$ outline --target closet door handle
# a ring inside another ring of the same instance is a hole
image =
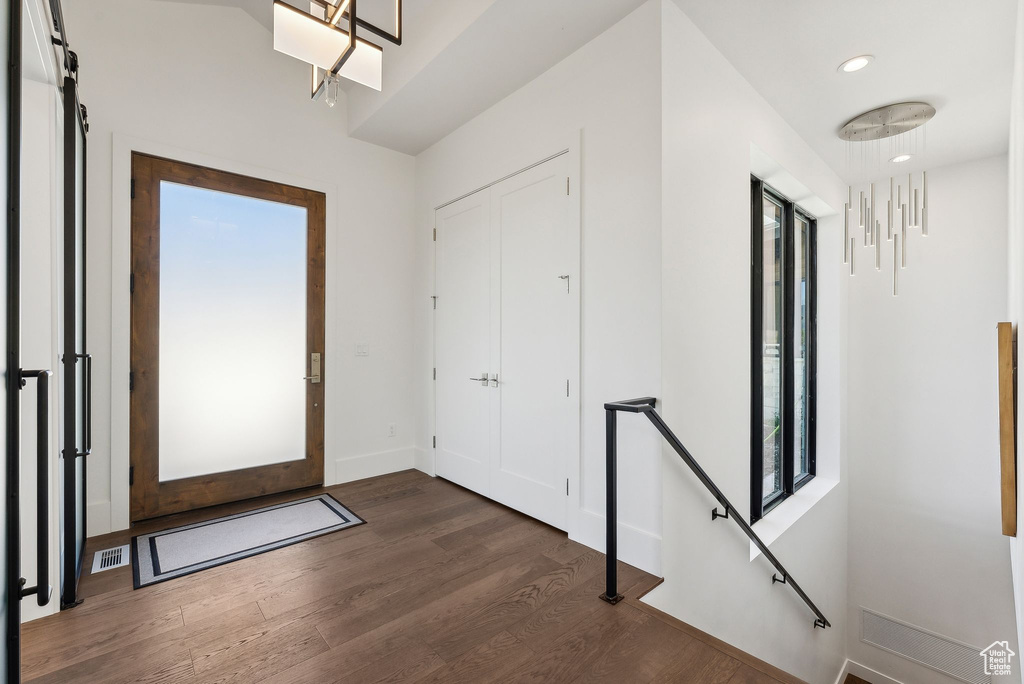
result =
[[[25,587],[26,579],[20,578],[20,599],[36,594],[38,606],[48,605],[53,588],[48,585],[49,573],[49,480],[48,476],[49,464],[49,394],[48,389],[51,370],[20,370],[20,384],[23,388],[28,379],[35,379],[37,383],[37,435],[36,439],[37,453],[36,479],[37,485],[37,520],[36,524],[37,536],[37,582],[35,587]]]
[[[489,381],[488,373],[481,373],[482,377],[478,378],[468,378],[472,381],[480,382],[483,386],[487,386]]]
[[[77,456],[87,456],[91,454],[92,436],[92,354],[75,354],[76,357],[84,360],[85,365],[84,370],[84,386],[85,395],[83,409],[83,444],[84,450],[77,453]]]

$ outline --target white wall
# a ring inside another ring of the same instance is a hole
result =
[[[954,681],[859,641],[861,606],[979,648],[1006,638],[1017,653],[1008,539],[1001,536],[996,375],[996,323],[1007,315],[1007,159],[999,157],[929,170],[929,238],[909,237],[908,268],[901,272],[900,295],[891,294],[891,259],[883,261],[882,274],[864,267],[850,286],[849,320],[850,592],[849,659],[903,681]]]
[[[128,348],[125,311],[111,311],[112,302],[124,302],[128,281],[111,283],[111,273],[127,273],[125,264],[110,261],[126,258],[125,231],[114,225],[118,242],[112,245],[112,226],[126,209],[115,202],[127,201],[125,177],[112,186],[114,138],[147,141],[159,149],[180,150],[181,155],[271,178],[308,179],[310,187],[328,188],[328,204],[336,208],[336,221],[328,226],[328,353],[325,357],[326,407],[326,478],[331,482],[409,467],[413,465],[413,397],[409,391],[414,340],[408,335],[413,286],[412,213],[414,161],[409,157],[345,137],[344,102],[333,109],[309,101],[307,66],[271,49],[271,34],[240,9],[140,0],[65,0],[64,13],[71,41],[81,60],[81,93],[90,117],[88,172],[89,346],[94,356],[94,447],[89,466],[89,533],[96,535],[127,524],[126,377],[111,377],[111,354]],[[354,346],[362,341],[370,344],[370,357],[355,358]],[[398,437],[387,438],[387,424],[398,424]],[[111,425],[117,430],[113,441],[115,469],[111,469]]]
[[[828,207],[842,207],[846,186],[750,86],[674,3],[665,0],[661,5],[663,70],[663,259],[662,324],[664,418],[742,514],[749,517],[750,431],[750,201],[751,147],[752,143]],[[787,586],[771,585],[772,566],[762,557],[751,559],[747,540],[734,524],[710,519],[714,501],[673,451],[664,452],[663,584],[645,599],[655,606],[809,682],[833,681],[845,658],[847,487],[841,475],[842,323],[845,283],[839,278],[842,222],[835,214],[818,220],[818,477],[837,479],[770,547],[834,626],[826,630],[813,628],[814,615]],[[766,524],[782,514],[782,505],[763,519]]]
[[[1010,138],[1008,161],[1008,209],[1009,213],[1008,260],[1008,289],[1009,295],[1008,320],[1013,322],[1016,334],[1020,336],[1019,323],[1024,317],[1024,0],[1018,0],[1015,60],[1011,99]],[[1011,542],[1011,550],[1018,642],[1024,631],[1024,547],[1019,538],[1024,531],[1024,469],[1018,463],[1017,472],[1017,523],[1018,537]],[[1017,453],[1021,454],[1024,447],[1024,431],[1017,429]],[[1017,397],[1024,396],[1024,374],[1018,373]],[[1024,403],[1018,399],[1017,412],[1017,426],[1024,418]]]
[[[582,401],[581,472],[572,476],[570,536],[598,549],[604,546],[604,402],[660,394],[661,360],[661,224],[660,141],[661,117],[659,11],[657,2],[649,2],[553,68],[420,154],[416,166],[416,238],[417,260],[416,338],[422,341],[416,357],[417,379],[419,467],[432,474],[433,392],[430,370],[433,364],[433,318],[429,297],[433,292],[433,244],[431,237],[436,206],[566,148],[581,136],[582,191]],[[620,558],[654,572],[660,572],[661,496],[658,436],[651,427],[634,423],[620,428]]]

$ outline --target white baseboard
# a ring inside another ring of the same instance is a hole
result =
[[[620,560],[661,578],[661,537],[647,531],[619,522],[618,527],[618,556]],[[570,530],[570,538],[603,553],[605,549],[605,516],[586,510],[580,510],[577,519],[576,530]]]
[[[86,522],[87,528],[86,533],[87,537],[94,537],[112,532],[111,515],[111,503],[109,500],[86,504]]]
[[[334,471],[333,476],[329,481],[325,472],[325,484],[339,484],[414,468],[416,464],[416,449],[408,447],[389,451],[336,459],[334,463]]]
[[[846,677],[851,674],[864,680],[872,684],[902,684],[901,682],[853,661],[847,659],[834,684],[844,684]]]

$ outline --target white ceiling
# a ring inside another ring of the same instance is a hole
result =
[[[644,0],[493,0],[485,7],[477,0],[478,16],[458,34],[438,41],[432,58],[424,59],[403,47],[394,64],[409,60],[415,64],[416,74],[396,88],[385,87],[383,94],[365,90],[350,91],[349,119],[350,135],[411,154],[417,154],[564,59],[642,4]]]
[[[1010,88],[1012,75],[1016,0],[777,0],[674,0],[737,69],[839,175],[852,182],[888,176],[894,168],[903,173],[1007,152],[1008,146]],[[859,113],[885,104],[913,100],[927,101],[938,109],[935,118],[924,127],[924,150],[910,162],[890,165],[887,154],[881,166],[861,163],[858,148],[848,160],[847,144],[835,137],[839,127]],[[837,66],[848,58],[869,53],[876,58],[866,69],[848,75],[837,71]]]
[[[176,2],[188,4],[235,7],[243,10],[249,14],[268,29],[272,31],[273,23],[273,0],[268,0],[266,3],[259,0],[165,0],[171,2]]]
[[[674,0],[740,72],[839,175],[853,182],[999,154],[1007,151],[1016,0],[758,0]],[[350,136],[415,155],[578,49],[642,3],[637,0],[405,0],[404,44],[401,48],[385,43],[384,91],[380,93],[360,86],[348,86],[346,98]],[[924,127],[923,145],[911,162],[899,165],[889,164],[888,143],[880,152],[837,139],[837,129],[857,114],[885,104],[921,99],[936,106],[937,116]],[[177,2],[238,7],[272,31],[272,0],[170,0]],[[841,61],[860,54],[874,54],[875,60],[863,71],[847,74],[836,71]],[[387,14],[393,0],[360,0],[360,10]]]
[[[359,86],[347,86],[346,100],[350,136],[415,155],[547,70],[641,5],[645,0],[404,0],[403,46],[399,47],[384,42],[384,87],[381,93]],[[237,7],[272,31],[272,0],[169,0],[176,2]],[[385,17],[394,0],[360,0],[359,13],[369,19],[375,12]],[[302,0],[285,0],[298,6]]]

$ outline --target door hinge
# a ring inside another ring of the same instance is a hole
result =
[[[133,178],[130,182],[130,193],[131,199],[134,199],[136,195],[135,186],[135,179]]]
[[[566,182],[566,191],[567,197],[570,193],[570,179],[571,178],[567,177]]]
[[[435,227],[433,230],[433,241],[437,242],[436,241],[437,235],[437,230]]]
[[[133,391],[134,389],[134,372],[130,370],[129,377],[129,391]]]
[[[566,482],[566,494],[568,497],[569,493],[569,480],[567,477]]]
[[[134,466],[130,466],[129,471],[129,486],[132,486],[134,483]]]
[[[436,448],[436,436],[437,435],[433,436],[432,444],[433,448],[437,449]]]
[[[431,296],[432,304],[434,310],[438,309],[437,308],[437,301],[438,297],[436,296]]]
[[[436,368],[437,367],[433,368],[433,380],[436,380]]]
[[[131,295],[132,294],[134,293],[134,287],[135,283],[134,278],[134,273],[130,273],[130,282],[129,287]]]
[[[566,381],[566,396],[569,397],[570,395],[570,383],[568,379]]]

